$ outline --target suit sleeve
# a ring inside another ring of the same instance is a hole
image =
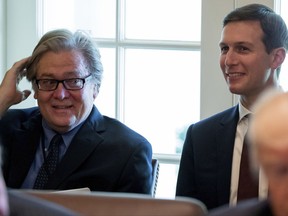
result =
[[[193,125],[191,125],[188,129],[183,147],[180,164],[177,182],[176,189],[176,196],[181,196],[194,197],[194,196],[196,192],[194,188],[195,188],[194,169],[194,158],[193,156],[194,154],[192,142],[192,131]]]
[[[144,138],[137,146],[129,158],[125,167],[122,173],[120,183],[117,190],[120,192],[130,192],[137,193],[150,194],[152,183],[152,148],[150,143]]]

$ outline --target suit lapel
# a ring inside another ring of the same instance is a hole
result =
[[[41,120],[41,116],[37,116],[32,118],[28,121],[23,124],[23,129],[15,131],[15,134],[12,141],[12,145],[14,149],[10,152],[12,152],[10,164],[9,173],[7,184],[10,187],[20,187],[26,176],[35,157],[35,155],[39,142],[42,131]]]
[[[105,129],[102,116],[94,106],[91,114],[80,129],[73,139],[62,160],[58,166],[53,178],[47,183],[47,188],[59,188],[59,185],[85,161],[91,154],[95,149],[104,139],[98,134]]]
[[[225,203],[229,202],[230,192],[231,174],[232,164],[233,152],[235,139],[237,123],[238,123],[239,115],[238,106],[234,106],[236,107],[232,107],[220,121],[219,124],[219,129],[217,133],[216,144],[217,142],[217,171],[218,169],[217,178],[217,187],[219,192],[218,197],[219,203]]]

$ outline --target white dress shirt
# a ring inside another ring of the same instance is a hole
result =
[[[240,163],[241,157],[244,138],[247,132],[248,126],[248,119],[246,115],[251,113],[252,112],[247,109],[239,102],[239,119],[238,124],[236,129],[236,133],[234,145],[232,164],[231,177],[230,199],[230,205],[233,205],[232,206],[237,204],[237,198],[238,184],[240,167]],[[260,168],[259,177],[259,197],[260,199],[265,198],[267,197],[268,191],[268,184],[266,178],[263,173],[261,169]]]

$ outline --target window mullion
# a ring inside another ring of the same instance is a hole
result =
[[[123,47],[121,45],[125,37],[125,10],[124,12],[125,6],[125,0],[116,0],[116,38],[115,42],[116,42],[115,46],[116,50],[116,66],[115,70],[116,74],[116,98],[116,114],[116,118],[120,120],[120,121],[124,121],[124,96],[125,76],[125,72],[124,67],[125,69],[125,51]]]

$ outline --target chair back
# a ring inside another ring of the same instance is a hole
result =
[[[195,199],[189,198],[183,198],[179,197],[174,200],[170,199],[161,199],[153,198],[148,195],[124,193],[104,192],[78,193],[53,193],[45,191],[32,191],[24,191],[33,196],[53,202],[63,206],[83,215],[92,216],[106,215],[113,216],[176,216],[202,216],[207,213],[206,208],[203,203]]]
[[[160,165],[158,160],[154,158],[152,160],[152,183],[151,192],[150,192],[153,198],[154,196],[155,198],[156,193],[158,180]]]

